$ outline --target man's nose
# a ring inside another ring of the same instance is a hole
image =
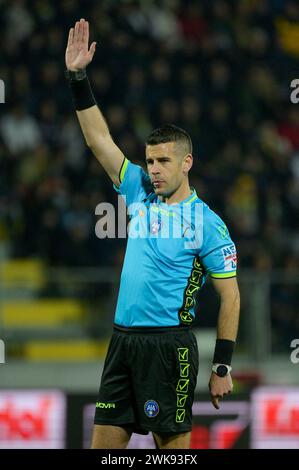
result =
[[[154,162],[151,169],[152,174],[158,174],[160,172],[159,165],[158,163]]]

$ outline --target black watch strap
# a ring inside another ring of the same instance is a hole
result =
[[[65,70],[65,77],[70,81],[80,81],[86,78],[87,74],[86,73],[86,68],[75,71]]]

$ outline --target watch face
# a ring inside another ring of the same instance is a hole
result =
[[[228,368],[224,365],[219,365],[217,368],[217,374],[219,377],[223,377],[227,375],[228,371]]]

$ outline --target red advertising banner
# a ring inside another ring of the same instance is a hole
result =
[[[251,418],[251,447],[259,449],[299,449],[299,388],[285,387],[259,387],[252,393]]]
[[[28,390],[16,391],[6,390],[0,392],[0,448],[12,449],[31,448],[50,449],[63,448],[65,443],[66,397],[61,391],[26,391]]]
[[[191,449],[233,449],[237,448],[276,449],[299,449],[299,388],[291,387],[268,387],[257,387],[249,397],[244,396],[242,400],[222,400],[220,410],[215,410],[206,395],[198,395],[193,405],[193,426],[191,436]],[[22,449],[39,448],[43,449],[68,448],[89,448],[95,409],[96,395],[67,395],[57,390],[0,390],[0,448],[13,449]],[[129,449],[155,449],[155,444],[151,434],[145,435],[133,434],[129,445]]]

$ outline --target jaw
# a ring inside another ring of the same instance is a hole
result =
[[[159,197],[165,199],[165,198],[169,198],[171,195],[171,193],[165,188],[161,189],[163,188],[157,188],[159,189],[154,189],[155,194]]]
[[[164,185],[159,187],[157,187],[153,186],[155,194],[158,195],[163,196],[167,196],[169,191],[166,189],[169,189],[165,186],[165,182]]]

